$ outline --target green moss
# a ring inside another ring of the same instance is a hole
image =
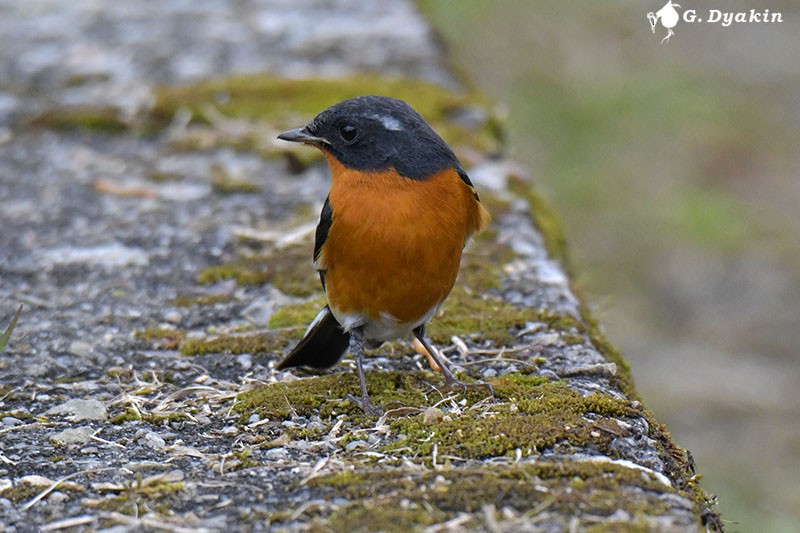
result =
[[[474,459],[514,455],[518,450],[525,456],[537,453],[562,443],[583,447],[593,447],[612,453],[606,449],[613,435],[596,429],[603,419],[638,414],[627,402],[604,395],[594,394],[584,397],[563,383],[543,383],[542,378],[516,374],[512,374],[491,381],[495,391],[495,399],[503,404],[492,410],[496,413],[488,417],[483,411],[464,410],[460,416],[428,425],[419,417],[400,419],[392,423],[393,430],[406,437],[388,445],[387,450],[410,448],[414,454],[423,457],[430,456],[435,445],[439,454]],[[600,417],[599,421],[586,419],[588,413]]]
[[[141,421],[156,425],[161,425],[165,421],[176,422],[190,420],[189,414],[180,412],[161,413],[141,412],[139,410],[129,407],[123,412],[111,418],[110,423],[118,425],[133,421]],[[137,395],[153,394],[154,390],[142,390],[134,392]]]
[[[17,484],[16,486],[10,487],[0,491],[0,497],[10,500],[13,503],[21,503],[34,497],[40,493],[44,488],[26,484]]]
[[[435,446],[439,455],[473,459],[509,456],[520,453],[526,456],[563,444],[597,449],[613,457],[609,444],[616,435],[605,428],[617,426],[613,419],[618,417],[639,416],[641,412],[625,401],[601,394],[581,395],[563,383],[549,383],[543,378],[522,374],[510,374],[492,381],[496,403],[489,410],[468,408],[485,398],[483,394],[474,393],[467,395],[467,404],[460,414],[453,414],[435,423],[426,422],[422,415],[396,419],[391,422],[392,434],[404,436],[388,443],[382,451],[389,454],[403,449],[405,454],[428,462]],[[360,408],[344,400],[346,394],[358,394],[358,384],[354,372],[347,372],[260,386],[240,394],[235,408],[245,421],[254,412],[263,418],[280,419],[296,414],[303,416],[318,414],[324,418],[345,413],[356,423],[363,418]],[[388,408],[411,407],[423,409],[436,403],[442,397],[426,384],[432,381],[428,374],[419,372],[368,372],[367,377],[369,390],[374,402]]]
[[[285,331],[271,331],[252,335],[225,335],[207,339],[189,339],[181,345],[180,352],[185,355],[220,354],[241,354],[246,353],[255,355],[281,353],[294,340],[295,336]]]
[[[237,470],[241,469],[252,468],[260,465],[260,463],[252,458],[252,449],[248,447],[245,447],[234,451],[230,454],[238,461]],[[230,471],[227,467],[225,471]]]
[[[481,293],[494,289],[501,289],[500,279],[503,266],[517,256],[506,246],[497,242],[497,233],[490,228],[477,235],[474,240],[463,253],[457,285],[474,292]]]
[[[299,297],[306,297],[314,295],[321,291],[321,285],[318,273],[314,269],[311,259],[312,253],[311,242],[306,245],[297,245],[277,250],[271,253],[268,260],[271,267],[271,274],[269,280],[273,285],[287,295]]]
[[[182,180],[182,175],[170,172],[153,171],[148,173],[146,177],[151,181],[155,183],[164,183],[177,182]]]
[[[235,296],[224,294],[205,294],[201,295],[184,295],[178,296],[169,302],[169,304],[178,307],[208,306],[211,305],[229,303],[236,300]]]
[[[263,418],[287,418],[293,414],[307,416],[318,414],[323,418],[331,416],[335,413],[345,413],[358,420],[368,423],[370,419],[364,416],[360,408],[345,400],[346,394],[359,395],[359,387],[355,372],[340,371],[333,374],[285,382],[279,382],[257,387],[242,393],[238,396],[235,410],[242,414],[242,420],[246,420],[252,413],[257,413]],[[425,393],[431,390],[425,384],[428,375],[421,372],[366,372],[369,393],[374,403],[390,407],[410,406],[415,407],[429,405],[442,397],[437,394],[429,400]]]
[[[639,471],[608,463],[542,461],[522,465],[495,467],[485,465],[469,468],[426,470],[406,470],[347,471],[314,478],[309,482],[309,486],[346,498],[353,503],[335,512],[326,523],[334,531],[371,531],[395,525],[402,526],[403,530],[415,530],[435,522],[442,522],[465,513],[482,513],[488,504],[498,509],[509,507],[521,514],[546,505],[549,511],[568,517],[578,509],[585,509],[596,516],[609,516],[620,509],[634,516],[656,516],[668,512],[668,508],[658,497],[666,488]],[[470,529],[482,529],[479,524],[470,521]],[[624,490],[627,498],[619,498]]]
[[[383,94],[406,100],[426,118],[449,143],[466,144],[482,151],[497,151],[499,144],[497,120],[487,113],[487,121],[478,129],[469,129],[451,120],[459,111],[471,106],[487,107],[477,94],[460,94],[436,85],[407,78],[372,75],[360,75],[350,78],[328,79],[291,79],[262,75],[251,75],[204,81],[184,86],[162,88],[156,91],[156,102],[148,119],[151,128],[161,128],[169,124],[179,109],[188,109],[196,122],[203,123],[209,120],[208,111],[209,106],[228,117],[244,117],[265,121],[277,128],[298,127],[327,107],[344,99],[366,94]]]
[[[496,297],[490,296],[483,297],[469,292],[464,288],[459,286],[453,290],[437,315],[429,324],[427,329],[430,339],[436,344],[449,344],[452,336],[466,337],[477,341],[492,340],[499,346],[510,345],[514,339],[514,330],[522,327],[531,317],[529,310],[513,306]]]
[[[370,532],[379,531],[387,533],[404,533],[417,530],[425,526],[444,521],[447,517],[446,513],[432,509],[418,503],[400,502],[395,498],[371,498],[369,502],[357,502],[340,509],[324,520],[326,531],[343,532]]]
[[[141,413],[137,410],[133,408],[129,407],[123,412],[111,418],[109,422],[116,425],[123,424],[130,421],[141,421],[142,417]]]
[[[186,488],[186,483],[182,481],[175,482],[143,483],[140,477],[128,486],[122,489],[119,495],[84,503],[88,507],[127,514],[137,515],[141,505],[159,514],[171,514],[172,500],[179,497],[181,492]]]
[[[244,259],[219,265],[208,267],[200,271],[197,276],[197,282],[201,284],[212,284],[225,280],[234,279],[238,285],[246,286],[263,285],[269,280],[269,273],[264,264],[260,261],[251,259],[247,260]]]
[[[236,178],[230,175],[217,165],[212,166],[212,189],[219,194],[226,195],[241,193],[242,194],[254,194],[260,192],[260,186],[252,181]]]
[[[326,302],[325,298],[321,296],[301,303],[286,305],[277,310],[270,318],[269,323],[269,327],[274,329],[278,328],[295,327],[307,327],[314,319]]]
[[[120,133],[126,131],[129,127],[120,116],[119,110],[115,108],[93,107],[85,106],[81,107],[64,107],[49,109],[31,120],[31,125],[59,130],[82,129],[112,133]]]
[[[310,257],[311,253],[310,247],[298,245],[238,259],[219,265],[212,266],[201,270],[197,276],[197,282],[203,284],[212,284],[223,280],[234,279],[238,285],[246,286],[261,285],[270,283],[289,296],[305,297],[318,293],[321,289],[318,275],[314,269]]]
[[[135,337],[150,344],[159,349],[172,350],[177,349],[180,344],[183,340],[183,333],[178,330],[155,326],[136,331],[134,334]]]
[[[78,128],[109,132],[121,132],[136,127],[145,132],[157,132],[168,126],[179,111],[191,113],[190,126],[179,139],[173,140],[173,147],[189,150],[208,150],[223,146],[245,151],[253,151],[267,157],[286,156],[292,170],[301,170],[321,157],[318,152],[283,143],[265,142],[264,131],[277,131],[300,126],[327,107],[346,98],[368,94],[382,94],[406,100],[421,113],[456,150],[465,147],[484,153],[497,153],[501,147],[501,127],[498,119],[491,114],[485,101],[475,92],[461,94],[437,85],[409,78],[362,74],[356,76],[335,79],[327,78],[290,79],[268,75],[236,76],[156,89],[154,106],[131,124],[125,123],[117,109],[85,106],[50,109],[31,122],[39,126],[60,129]],[[471,108],[483,109],[487,118],[476,125],[456,120],[460,113]],[[243,120],[235,133],[211,125],[226,118]],[[251,193],[253,184],[240,184],[233,188],[240,193],[244,185]],[[220,187],[225,192],[230,192],[229,182]]]
[[[0,419],[7,417],[11,417],[16,418],[20,420],[33,420],[34,416],[29,412],[21,410],[14,410],[12,411],[0,411]],[[3,390],[0,387],[0,397],[4,396]]]

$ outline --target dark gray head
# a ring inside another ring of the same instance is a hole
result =
[[[281,133],[278,139],[309,144],[331,154],[346,167],[364,171],[379,171],[392,168],[405,177],[415,179],[425,179],[447,168],[460,169],[459,162],[450,148],[419,114],[404,101],[383,96],[364,96],[346,100],[334,105],[323,111],[304,127]]]

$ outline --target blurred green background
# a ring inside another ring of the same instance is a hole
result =
[[[534,180],[555,203],[564,221],[577,288],[589,297],[610,336],[630,360],[640,393],[680,444],[694,453],[706,490],[719,496],[721,513],[729,531],[800,532],[800,205],[800,1],[682,1],[680,11],[693,8],[702,17],[712,8],[730,11],[769,10],[783,15],[781,24],[678,24],[670,43],[659,44],[666,31],[659,25],[653,35],[646,14],[660,9],[666,0],[581,2],[534,1],[426,0],[419,4],[441,35],[458,69],[506,110],[512,156],[525,165]]]

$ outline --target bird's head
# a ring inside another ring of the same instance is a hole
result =
[[[459,163],[452,151],[441,138],[415,110],[404,101],[384,96],[363,96],[342,101],[324,110],[305,126],[281,133],[278,138],[286,141],[300,142],[314,146],[333,157],[346,167],[363,171],[379,171],[393,168],[403,176],[414,179],[424,179],[443,169],[458,167]]]

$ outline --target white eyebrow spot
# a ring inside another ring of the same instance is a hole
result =
[[[400,121],[393,117],[386,115],[378,115],[376,114],[371,117],[379,121],[383,125],[385,129],[395,131],[401,131],[404,129]]]

